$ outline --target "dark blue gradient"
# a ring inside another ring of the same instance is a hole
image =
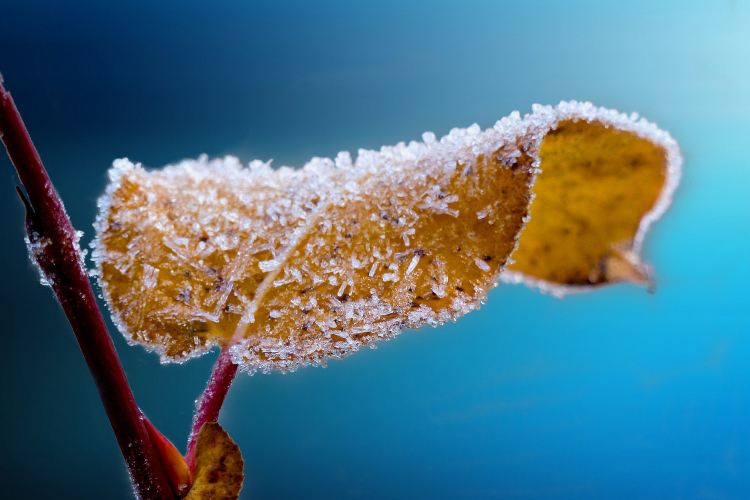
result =
[[[683,147],[686,171],[673,206],[648,237],[644,254],[654,265],[659,286],[655,296],[628,284],[559,301],[519,286],[502,286],[491,292],[486,306],[451,325],[414,332],[320,368],[307,368],[288,375],[238,376],[220,420],[244,451],[247,480],[242,499],[726,499],[745,498],[750,490],[750,343],[747,281],[750,276],[750,4],[746,1],[461,1],[227,1],[203,2],[3,0],[0,4],[0,68],[75,225],[91,239],[97,201],[112,159],[125,156],[153,167],[203,153],[300,166],[309,158],[417,139],[428,129],[441,136],[455,126],[491,125],[514,110],[529,112],[532,104],[576,99],[643,115],[670,131]],[[63,315],[48,289],[39,285],[23,245],[22,207],[12,189],[17,180],[6,156],[0,154],[1,307],[5,317],[0,354],[0,498],[131,499],[126,470],[93,383]],[[216,353],[183,365],[161,366],[156,358],[112,333],[140,405],[159,429],[184,449],[195,398],[201,393]]]

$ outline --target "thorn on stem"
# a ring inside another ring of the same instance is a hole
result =
[[[26,212],[26,217],[28,218],[34,214],[35,212],[22,188],[18,185],[16,185],[15,188],[21,200],[24,205]],[[2,78],[0,74],[0,82],[2,82]]]

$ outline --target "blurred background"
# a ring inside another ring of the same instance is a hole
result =
[[[310,158],[418,139],[427,129],[442,137],[453,127],[490,126],[513,111],[530,112],[532,103],[552,104],[574,98],[628,112],[636,111],[671,132],[684,149],[684,177],[672,207],[647,238],[644,256],[654,264],[659,287],[654,295],[629,284],[558,300],[519,286],[502,285],[490,293],[487,305],[454,324],[407,333],[323,368],[305,368],[289,375],[238,375],[220,421],[241,447],[246,461],[244,499],[390,498],[627,499],[728,499],[745,497],[750,486],[750,320],[748,305],[750,195],[750,2],[741,0],[523,1],[204,1],[0,1],[0,69],[76,227],[91,241],[96,205],[113,159],[126,156],[152,168],[204,153],[299,166]],[[5,153],[0,156],[1,309],[6,320],[0,350],[0,480],[4,498],[134,498],[117,444],[71,330],[48,288],[40,286],[23,244],[23,209],[13,189],[17,179]],[[140,406],[159,429],[184,450],[195,399],[203,389],[217,352],[183,365],[160,365],[157,357],[131,346],[112,328],[112,334]]]

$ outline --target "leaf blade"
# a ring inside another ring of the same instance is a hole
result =
[[[456,130],[439,142],[426,133],[426,144],[402,144],[376,152],[361,151],[354,166],[344,153],[335,160],[315,159],[302,170],[281,169],[273,172],[267,165],[242,171],[231,158],[212,165],[199,160],[151,172],[123,161],[111,172],[112,182],[100,204],[95,255],[104,294],[122,331],[130,339],[161,352],[163,361],[183,360],[214,345],[233,346],[234,359],[247,371],[290,370],[302,364],[320,364],[330,357],[341,357],[367,344],[396,335],[401,328],[440,323],[474,309],[489,288],[495,286],[526,218],[535,171],[534,158],[525,153],[519,138],[525,127],[516,114],[483,133],[478,126]],[[230,234],[238,238],[227,250],[208,253],[206,246]],[[362,307],[337,316],[335,311],[342,298]],[[362,219],[360,229],[348,226],[351,213]],[[404,283],[418,278],[429,280],[409,289]],[[314,320],[303,317],[310,308],[317,308]],[[473,240],[482,241],[483,249],[471,247]],[[225,307],[211,318],[216,303]],[[461,244],[465,248],[462,255],[452,255]],[[305,259],[318,258],[312,270]],[[450,274],[465,273],[463,278],[451,280]],[[287,323],[270,328],[269,321]],[[262,249],[259,257],[247,248]],[[295,300],[304,294],[305,303]]]
[[[244,462],[239,448],[224,429],[217,422],[206,422],[199,432],[196,448],[195,479],[191,488],[187,493],[184,500],[238,500],[244,479]]]

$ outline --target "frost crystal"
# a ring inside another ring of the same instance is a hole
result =
[[[276,270],[279,266],[279,262],[275,260],[270,260],[266,261],[262,261],[258,263],[260,269],[264,272],[270,272]]]
[[[412,273],[412,272],[416,267],[419,261],[421,255],[415,254],[412,258],[408,267],[406,271],[407,276]]]
[[[477,267],[478,267],[483,271],[490,271],[490,267],[484,260],[477,258],[473,260]]]
[[[44,286],[51,286],[51,277],[47,276],[42,268],[39,264],[38,260],[42,255],[46,247],[51,243],[48,238],[44,238],[37,234],[32,235],[33,241],[27,236],[24,237],[30,259],[39,273],[40,279],[40,283]]]

